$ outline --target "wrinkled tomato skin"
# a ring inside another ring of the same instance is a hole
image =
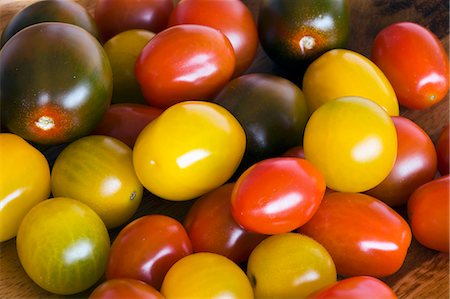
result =
[[[437,159],[434,145],[428,134],[412,121],[403,117],[391,117],[396,128],[398,144],[397,155],[395,163],[390,173],[386,179],[377,186],[365,193],[383,201],[391,206],[399,206],[405,204],[413,191],[417,188],[433,179],[437,170]]]
[[[187,232],[191,240],[194,252],[210,252],[222,255],[237,263],[245,262],[248,258],[252,250],[267,236],[260,234],[250,233],[237,224],[232,216],[230,208],[231,195],[235,183],[228,183],[200,197],[190,209],[184,221]]]
[[[133,147],[137,137],[144,127],[149,123],[160,115],[164,110],[140,104],[124,104],[114,104],[109,107],[99,124],[91,134],[100,135],[105,135],[117,138],[132,148]]]
[[[449,252],[449,204],[450,196],[449,192],[450,180],[450,175],[445,176],[427,183],[417,189],[411,196],[407,205],[408,217],[414,237],[424,246],[432,249],[447,253]]]
[[[192,247],[188,236],[182,224],[170,217],[161,215],[148,215],[135,220],[122,229],[112,244],[106,270],[106,279],[123,278],[129,278],[141,280],[157,289],[160,288],[165,275],[171,266],[177,261],[183,257],[192,253]]]
[[[207,0],[182,0],[174,9],[169,19],[169,26],[184,24],[196,24],[208,26],[219,30],[227,36],[233,47],[236,58],[236,66],[234,74],[236,76],[244,72],[251,64],[256,54],[258,46],[258,35],[255,22],[251,13],[247,6],[239,0],[227,0],[223,1]]]
[[[133,279],[113,279],[104,282],[94,289],[94,291],[90,294],[89,299],[110,299],[123,298],[146,299],[163,299],[163,297],[156,289],[145,283],[141,281]]]
[[[439,173],[443,176],[449,174],[449,136],[450,138],[449,124],[442,129],[442,130],[440,134],[436,143],[437,160]]]
[[[324,246],[333,258],[338,274],[345,276],[369,275],[375,277],[383,277],[395,273],[402,265],[411,242],[411,231],[407,222],[396,212],[380,200],[364,194],[354,193],[333,192],[325,195],[319,208],[310,221],[300,228],[299,232],[311,237]]]
[[[399,22],[388,26],[378,33],[374,41],[372,51],[372,59],[383,72],[391,83],[397,95],[398,100],[400,104],[410,109],[425,109],[441,101],[447,93],[449,88],[449,59],[445,49],[437,37],[430,31],[426,28],[418,24],[409,22]]]

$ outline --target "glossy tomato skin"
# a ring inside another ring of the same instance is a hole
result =
[[[162,299],[164,298],[156,289],[149,285],[141,281],[134,279],[113,279],[104,282],[100,285],[90,294],[89,299],[109,299],[124,298],[147,299]]]
[[[314,214],[319,206],[325,191],[325,180],[321,173],[309,162],[303,159],[295,158],[271,158],[257,163],[245,171],[239,178],[234,187],[231,202],[231,212],[236,221],[247,230],[263,234],[271,234],[284,233],[294,230],[308,221]]]
[[[409,199],[407,204],[408,212],[408,217],[414,237],[424,246],[439,251],[449,253],[449,204],[450,196],[449,192],[450,180],[450,176],[446,175],[425,184],[415,190]]]
[[[97,26],[94,20],[85,8],[79,4],[73,1],[55,0],[46,0],[42,1],[39,1],[26,7],[14,16],[6,26],[3,31],[1,38],[1,47],[15,34],[26,27],[35,24],[45,22],[61,22],[76,25],[81,27],[90,33],[96,38],[99,39],[99,34]]]
[[[85,290],[94,285],[100,278],[104,272],[110,247],[110,241],[107,229],[97,214],[85,204],[73,199],[60,197],[43,201],[34,207],[25,217],[20,225],[16,240],[17,250],[20,261],[27,274],[37,285],[50,292],[61,295],[74,294]]]
[[[251,252],[261,241],[267,237],[266,235],[257,234],[249,232],[244,229],[236,222],[232,216],[230,207],[231,195],[235,183],[228,183],[200,197],[189,210],[185,218],[184,223],[187,232],[191,240],[194,252],[210,252],[222,255],[237,263],[245,262],[248,258]]]
[[[183,24],[168,28],[158,34],[145,46],[137,60],[135,73],[146,101],[152,106],[166,108],[176,103],[187,100],[200,100],[211,99],[229,80],[234,72],[235,64],[235,55],[231,44],[225,35],[218,30],[203,25]]]
[[[411,242],[411,231],[407,222],[396,212],[380,200],[364,194],[354,193],[333,192],[325,195],[319,208],[310,221],[298,229],[299,232],[311,237],[323,245],[331,255],[335,263],[338,274],[345,276],[367,275],[375,277],[383,277],[395,273],[402,265]]]
[[[363,298],[382,299],[397,299],[396,295],[392,289],[382,281],[376,278],[369,276],[356,276],[349,278],[343,279],[308,296],[307,299],[359,299]]]
[[[436,147],[438,166],[439,173],[443,176],[449,174],[449,153],[450,155],[449,146],[449,138],[450,136],[449,125],[446,125],[442,130],[440,134],[436,143]]]
[[[172,13],[169,20],[169,26],[184,24],[196,24],[208,26],[219,30],[226,35],[233,47],[236,58],[236,64],[234,76],[241,74],[250,66],[256,54],[259,40],[255,22],[250,11],[244,3],[239,0],[227,0],[223,1],[207,0],[183,0],[178,3]]]
[[[151,107],[147,105],[130,103],[129,104],[124,103],[120,104],[114,104],[109,107],[98,125],[91,134],[98,135],[105,135],[117,138],[132,148],[139,134],[145,126],[159,116],[163,110],[158,108]]]
[[[140,280],[148,284],[157,289],[160,289],[164,277],[171,266],[181,258],[192,253],[192,246],[188,236],[182,224],[170,217],[162,215],[155,215],[142,216],[130,223],[122,229],[112,244],[106,270],[106,279],[125,278],[130,278]]]
[[[265,51],[271,59],[280,64],[287,67],[304,66],[308,64],[328,50],[335,48],[340,48],[345,47],[349,34],[349,1],[345,0],[298,1],[284,0],[262,0],[260,4],[258,23],[258,30],[262,45]]]
[[[437,159],[434,145],[428,134],[412,121],[406,118],[400,117],[391,117],[396,128],[398,144],[397,155],[395,163],[389,175],[377,186],[365,193],[383,201],[391,206],[399,206],[405,204],[413,191],[417,188],[433,179],[437,170]]]
[[[372,59],[379,67],[390,81],[397,95],[399,103],[404,106],[411,109],[425,109],[441,101],[447,93],[449,88],[449,61],[448,54],[439,40],[430,30],[418,24],[410,22],[400,22],[389,25],[379,32],[375,38],[372,49]]]
[[[97,0],[94,13],[94,17],[104,41],[108,40],[117,34],[124,31],[132,29],[144,29],[156,33],[161,31],[166,28],[169,16],[173,8],[173,1],[169,0]]]
[[[112,88],[112,76],[110,64],[104,50],[95,38],[82,28],[74,25],[63,23],[48,22],[33,25],[26,28],[15,35],[7,42],[0,53],[0,75],[2,111],[2,122],[8,127],[10,131],[28,140],[42,144],[55,144],[72,141],[88,134],[97,125],[110,103]]]

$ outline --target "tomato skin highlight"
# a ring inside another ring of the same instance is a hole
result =
[[[389,25],[378,33],[374,40],[372,50],[372,59],[384,73],[391,83],[397,95],[400,104],[410,109],[425,109],[441,101],[448,92],[449,86],[449,61],[448,54],[439,40],[430,30],[418,24],[410,22],[400,22]]]
[[[156,289],[145,283],[141,281],[133,279],[112,279],[104,282],[100,285],[94,289],[94,291],[90,294],[89,299],[116,299],[120,298],[147,299],[165,299]]]

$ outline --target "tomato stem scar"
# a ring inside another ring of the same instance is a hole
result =
[[[56,126],[55,125],[53,118],[46,116],[41,116],[35,123],[36,126],[41,129],[46,131],[51,129]]]

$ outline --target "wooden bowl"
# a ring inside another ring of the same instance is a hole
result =
[[[389,24],[400,21],[410,21],[418,23],[428,28],[436,34],[448,52],[449,42],[449,10],[447,1],[439,0],[413,0],[409,1],[397,0],[393,1],[385,0],[350,0],[352,21],[350,39],[348,48],[369,57],[373,39],[380,30]],[[392,275],[382,279],[391,286],[399,298],[449,298],[449,260],[448,255],[427,249],[413,240],[404,264],[399,271]],[[46,292],[31,281],[21,266],[16,252],[15,239],[0,243],[0,296],[4,298],[35,298],[40,297],[55,298],[60,296]],[[435,143],[444,125],[449,124],[449,97],[447,93],[446,98],[431,108],[419,111],[414,111],[401,108],[401,115],[414,121],[426,131]],[[158,213],[168,215],[181,220],[193,202],[170,202],[155,197],[147,192],[144,196],[141,206],[134,218],[147,214]],[[36,0],[0,0],[0,26],[2,30],[15,13]],[[273,73],[277,69],[260,47],[257,56],[248,72],[258,72]],[[54,147],[43,150],[51,164],[61,149],[60,147]],[[258,0],[243,0],[248,6],[256,18],[258,11]],[[93,13],[95,0],[76,0]],[[84,292],[69,297],[88,297],[94,286]],[[111,231],[112,238],[116,235],[119,229]]]

